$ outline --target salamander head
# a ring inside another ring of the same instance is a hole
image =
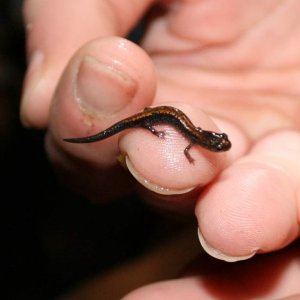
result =
[[[229,139],[228,138],[227,134],[223,133],[218,133],[210,131],[202,131],[204,138],[205,143],[202,145],[206,148],[211,151],[216,152],[221,152],[229,150],[231,147],[231,143]]]

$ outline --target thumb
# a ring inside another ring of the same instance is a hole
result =
[[[24,6],[24,16],[27,33],[27,48],[29,60],[29,66],[24,83],[23,94],[21,105],[21,117],[23,124],[32,127],[43,128],[47,126],[48,121],[49,107],[52,96],[59,78],[68,61],[75,51],[87,42],[97,37],[115,35],[123,36],[127,34],[145,11],[153,0],[138,1],[138,0],[119,1],[115,0],[87,0],[70,1],[48,0],[43,1],[35,0],[26,0]]]

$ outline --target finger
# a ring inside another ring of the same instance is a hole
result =
[[[232,160],[243,153],[247,146],[247,142],[240,132],[232,125],[219,122],[226,131],[230,129],[230,137],[239,142],[235,143],[229,153],[216,153],[195,147],[189,152],[195,160],[195,164],[191,164],[184,155],[184,150],[189,141],[173,127],[160,127],[166,134],[165,139],[160,139],[145,130],[134,130],[121,135],[120,145],[118,147],[118,135],[98,143],[84,144],[69,144],[63,141],[63,138],[88,136],[98,132],[152,104],[155,90],[155,76],[152,63],[142,50],[126,40],[115,38],[106,38],[91,43],[79,51],[74,57],[67,68],[61,80],[54,100],[48,137],[48,148],[49,156],[65,169],[69,169],[67,178],[75,183],[78,179],[83,167],[87,170],[88,175],[80,180],[82,189],[86,182],[88,190],[92,190],[96,195],[100,194],[105,198],[104,192],[107,194],[111,184],[115,183],[116,174],[112,173],[112,178],[106,174],[107,169],[116,165],[116,158],[119,153],[119,147],[126,156],[129,169],[136,179],[148,189],[154,189],[157,194],[183,194],[199,186],[203,186],[213,178]],[[187,105],[178,104],[192,119],[196,125],[200,125],[207,130],[221,131],[214,122],[200,110],[193,109]],[[102,186],[106,189],[99,189],[100,173],[103,181]],[[122,193],[122,185],[117,189]],[[180,199],[184,206],[184,200]]]
[[[82,0],[78,1],[50,1],[26,0],[24,7],[24,14],[27,33],[27,47],[30,64],[24,85],[24,90],[21,108],[21,115],[24,124],[35,127],[46,127],[48,119],[49,104],[59,77],[63,69],[74,52],[84,44],[93,39],[100,36],[121,35],[125,36],[134,25],[153,0],[139,1],[134,0],[128,1],[117,1],[113,0],[109,1],[92,0],[86,1]]]
[[[295,295],[300,294],[300,289],[299,282],[300,278],[299,257],[299,246],[274,254],[270,254],[257,257],[248,261],[239,262],[234,264],[229,264],[204,257],[200,258],[198,264],[194,265],[193,271],[190,276],[169,281],[159,282],[142,287],[125,296],[122,300],[159,299],[204,299],[277,299],[294,295],[294,298],[286,298],[289,299],[298,299]]]
[[[259,142],[248,155],[238,160],[229,168],[222,173],[218,179],[204,193],[196,208],[196,214],[199,225],[199,236],[204,249],[215,257],[229,261],[234,261],[248,258],[259,252],[267,252],[282,248],[295,239],[299,234],[299,193],[300,167],[299,163],[300,139],[300,133],[286,130],[271,134]]]
[[[120,141],[120,148],[123,153],[126,153],[126,162],[129,170],[135,178],[145,189],[140,190],[144,198],[156,206],[183,211],[189,210],[194,207],[196,196],[203,187],[219,174],[232,161],[243,154],[248,146],[248,141],[236,127],[224,121],[218,120],[214,120],[200,110],[188,104],[167,102],[161,103],[156,100],[155,105],[171,105],[181,110],[191,119],[195,126],[201,126],[201,128],[218,132],[224,131],[229,134],[229,137],[232,142],[232,148],[227,152],[212,152],[198,145],[193,145],[189,153],[193,160],[192,164],[183,152],[190,142],[189,137],[182,134],[176,126],[160,124],[155,127],[158,130],[164,132],[164,138],[160,139],[153,135],[146,132],[136,131],[126,135]]]
[[[116,157],[119,152],[116,136],[98,143],[84,144],[73,144],[63,141],[64,138],[75,137],[80,137],[96,133],[108,127],[114,123],[139,111],[151,103],[155,92],[156,79],[153,66],[149,58],[139,47],[125,39],[113,37],[96,40],[88,44],[76,53],[64,72],[55,95],[50,116],[50,122],[47,140],[47,147],[50,158],[69,173],[67,179],[74,180],[94,192],[106,193],[106,183],[115,184],[117,176],[111,177],[102,170],[116,166]],[[104,177],[101,188],[99,188],[100,175]],[[82,168],[87,173],[82,177]],[[118,189],[121,194],[123,189],[118,185]]]

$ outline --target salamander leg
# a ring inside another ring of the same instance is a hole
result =
[[[155,128],[150,125],[145,125],[146,130],[147,129],[153,134],[158,137],[163,139],[165,136],[165,132],[163,131],[159,131],[155,129]]]
[[[189,162],[189,163],[194,164],[194,160],[195,161],[192,157],[189,152],[190,148],[191,149],[193,145],[192,143],[190,144],[184,149],[184,153]]]

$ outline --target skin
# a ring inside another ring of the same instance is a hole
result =
[[[35,128],[47,128],[46,147],[50,158],[68,184],[93,200],[108,200],[128,191],[128,174],[120,174],[114,159],[120,151],[127,154],[127,162],[138,181],[149,183],[140,193],[144,196],[149,188],[165,196],[152,194],[149,201],[161,206],[195,213],[206,250],[224,260],[238,260],[257,253],[268,253],[281,249],[288,267],[280,268],[280,259],[271,259],[279,284],[270,284],[271,277],[258,278],[255,266],[260,267],[257,259],[251,260],[239,270],[232,268],[226,277],[229,282],[221,292],[224,299],[230,298],[242,271],[245,284],[244,296],[253,295],[259,285],[270,286],[264,292],[263,299],[277,299],[299,294],[300,287],[294,287],[292,278],[300,282],[300,268],[290,266],[299,265],[299,255],[288,251],[288,245],[299,237],[299,184],[300,176],[299,91],[300,39],[299,1],[258,0],[252,1],[231,0],[221,1],[165,1],[166,13],[152,18],[141,48],[122,38],[145,12],[152,1],[87,1],[80,0],[76,2],[52,0],[26,0],[24,6],[29,62],[21,108],[21,117],[24,125]],[[190,150],[196,163],[192,167],[181,153],[187,142],[180,134],[168,127],[168,142],[159,142],[156,137],[137,129],[98,143],[86,144],[80,147],[62,142],[65,136],[85,136],[101,130],[147,106],[172,105],[184,111],[193,122],[208,130],[227,132],[233,145],[229,152],[216,154],[197,147]],[[162,282],[144,287],[127,295],[124,299],[172,299],[174,293],[198,300],[200,291],[203,299],[210,299],[223,275],[214,269],[210,288],[194,282],[205,281],[205,275],[199,269],[190,276],[169,282]],[[199,193],[191,195],[187,191],[200,186]],[[77,179],[83,172],[88,175],[79,183]],[[298,295],[288,299],[299,299]],[[114,187],[110,186],[113,177]]]

